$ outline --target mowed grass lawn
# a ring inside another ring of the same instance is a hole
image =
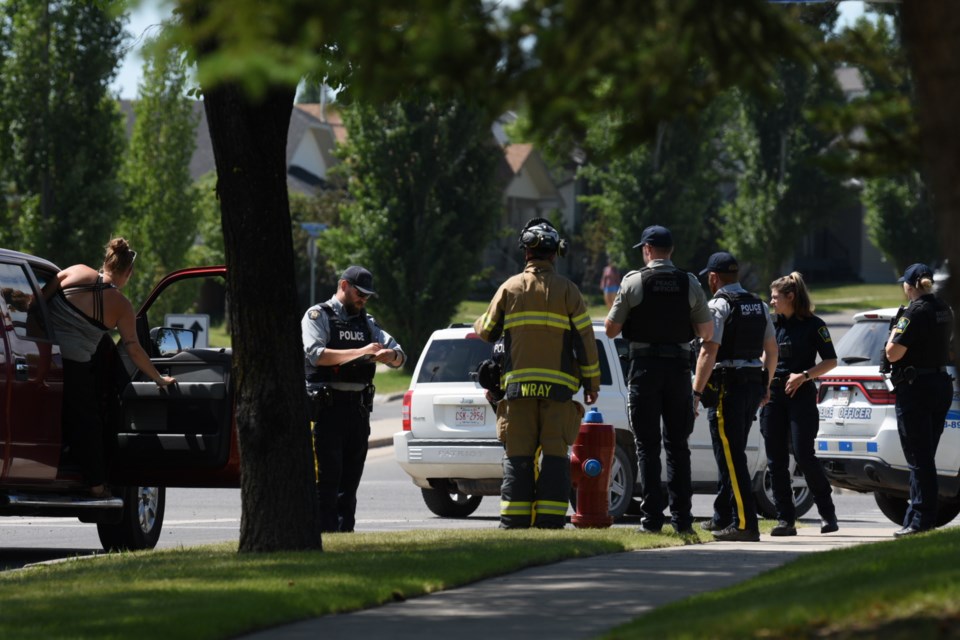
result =
[[[294,621],[375,606],[562,559],[699,542],[707,537],[685,540],[674,534],[637,535],[628,527],[601,530],[525,531],[474,530],[416,531],[324,536],[325,552],[238,554],[233,544],[172,550],[102,555],[0,574],[0,637],[23,639],[81,638],[156,639],[228,638]],[[960,630],[960,530],[956,527],[909,538],[811,554],[735,586],[690,597],[658,609],[608,633],[607,638],[882,638],[887,639],[956,638]]]

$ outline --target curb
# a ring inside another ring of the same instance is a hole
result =
[[[368,449],[379,448],[393,445],[393,437],[385,437],[383,438],[376,438],[368,440]]]

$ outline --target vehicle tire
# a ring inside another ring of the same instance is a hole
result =
[[[153,549],[159,540],[165,509],[165,487],[122,487],[119,497],[123,498],[124,504],[120,521],[113,523],[98,523],[98,534],[104,549],[108,551],[119,550],[138,550]]]
[[[814,497],[795,461],[791,457],[791,475],[796,517],[798,519],[804,516],[814,505]],[[771,476],[768,469],[764,468],[760,490],[756,491],[754,495],[758,512],[763,518],[777,519],[777,513],[773,495]]]
[[[874,492],[875,502],[883,514],[892,522],[898,525],[903,524],[908,506],[908,499],[880,492]],[[945,502],[941,499],[938,504],[936,527],[944,526],[954,520],[960,512],[960,502]]]
[[[610,509],[609,513],[616,519],[626,514],[633,501],[633,490],[635,479],[635,472],[629,456],[621,446],[617,444],[610,474],[610,492],[609,501]]]
[[[452,518],[466,518],[475,512],[482,500],[482,496],[476,496],[430,488],[422,488],[421,490],[424,501],[429,510],[437,516]]]

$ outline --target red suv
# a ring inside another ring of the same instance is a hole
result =
[[[103,406],[111,426],[104,445],[111,463],[110,482],[115,499],[92,499],[76,465],[70,460],[62,438],[61,421],[63,374],[59,344],[47,321],[47,309],[39,291],[60,269],[47,260],[0,248],[0,432],[0,515],[75,517],[96,525],[104,548],[147,549],[156,546],[162,526],[166,486],[189,487],[239,487],[239,458],[233,412],[230,348],[197,348],[200,325],[166,327],[148,320],[148,311],[161,320],[169,314],[190,312],[198,302],[223,291],[224,266],[187,269],[170,274],[158,284],[137,314],[138,339],[159,370],[178,379],[176,387],[162,390],[141,375],[127,358],[122,346],[106,340],[99,354],[105,387],[112,386],[119,393],[105,395]]]

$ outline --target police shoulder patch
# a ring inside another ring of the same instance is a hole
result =
[[[319,317],[320,313],[318,310],[314,309],[310,309],[307,314],[309,319],[311,320],[315,320]]]
[[[906,330],[910,323],[910,318],[903,316],[898,321],[895,328],[895,333],[902,334]]]
[[[824,343],[831,343],[832,339],[830,335],[829,330],[827,326],[822,326],[817,330],[820,336]]]

